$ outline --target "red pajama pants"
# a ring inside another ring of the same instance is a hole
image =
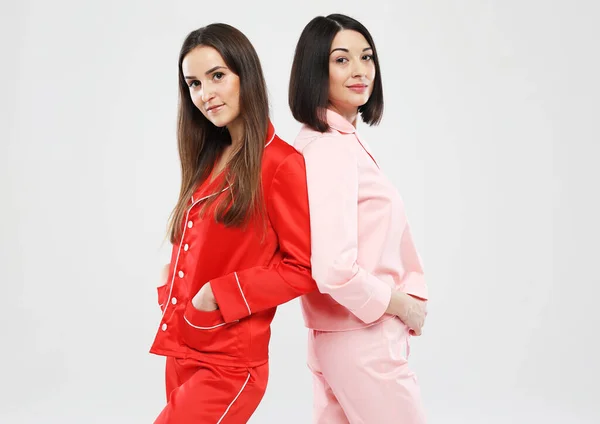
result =
[[[268,378],[268,363],[254,368],[234,367],[227,367],[210,364],[191,359],[179,359],[167,356],[166,371],[166,378],[167,404],[154,423],[162,424],[243,424],[247,422],[259,404],[265,392]]]

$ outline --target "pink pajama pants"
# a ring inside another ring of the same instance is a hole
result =
[[[410,369],[407,361],[409,336],[407,327],[396,317],[369,327],[349,331],[329,332],[309,330],[309,345],[308,364],[314,376],[314,400],[313,423],[320,424],[422,424],[426,422],[421,400],[420,391],[415,374]]]

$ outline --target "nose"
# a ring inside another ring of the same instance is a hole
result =
[[[361,61],[355,61],[354,64],[352,71],[352,76],[356,78],[358,78],[365,77],[367,73],[367,65]]]
[[[209,102],[213,97],[214,99],[214,92],[211,88],[206,85],[204,86],[203,86],[201,94],[201,100],[205,103]]]

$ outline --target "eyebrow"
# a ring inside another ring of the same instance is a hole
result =
[[[205,75],[208,75],[219,69],[227,69],[227,67],[219,65],[212,68],[205,72]],[[193,76],[186,76],[184,77],[186,80],[193,79],[197,79],[197,77]]]
[[[337,51],[341,51],[349,53],[349,50],[346,48],[335,48],[330,52],[330,56],[333,52]],[[362,50],[364,52],[368,50],[372,50],[372,48],[371,47],[367,47]]]

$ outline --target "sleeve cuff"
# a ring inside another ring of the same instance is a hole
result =
[[[364,322],[368,324],[376,321],[384,315],[389,305],[392,293],[392,289],[380,280],[374,279],[372,287],[371,295],[367,301],[358,309],[351,309],[351,312]]]
[[[214,279],[210,281],[212,291],[225,322],[229,323],[246,317],[250,315],[251,311],[243,292],[241,286],[237,273],[234,272],[225,276]]]
[[[428,290],[427,286],[425,282],[424,275],[420,273],[410,272],[404,278],[401,285],[400,290],[405,293],[419,298],[424,300],[428,300]]]

